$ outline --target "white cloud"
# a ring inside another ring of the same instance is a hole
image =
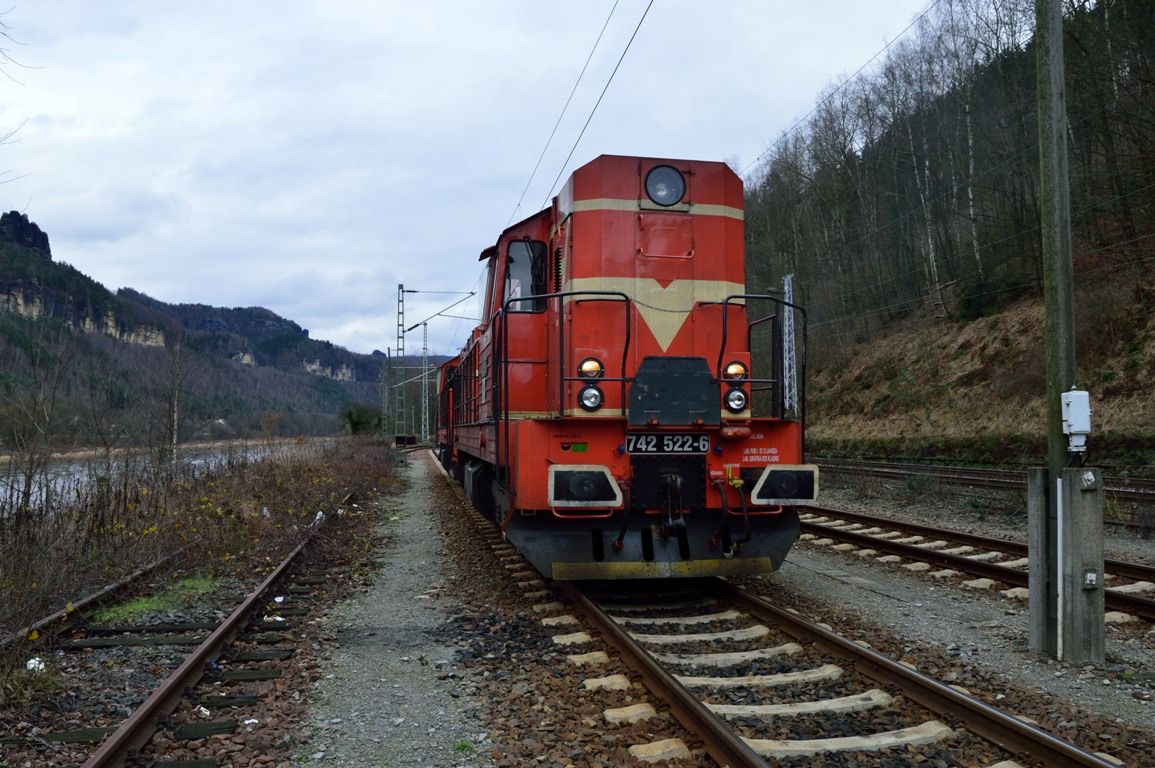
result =
[[[0,148],[0,168],[20,178],[0,186],[0,208],[23,210],[49,234],[54,255],[110,287],[130,286],[164,301],[266,307],[310,329],[311,335],[363,352],[395,346],[397,283],[426,291],[474,289],[478,255],[505,226],[612,3],[473,2],[376,2],[347,0],[157,3],[144,0],[39,0],[18,5],[2,18],[21,45],[12,52],[25,67],[9,69],[17,82],[1,81],[0,133],[26,120],[16,143]],[[750,0],[716,3],[665,0],[654,4],[566,172],[601,153],[751,161],[810,108],[822,87],[854,70],[908,24],[923,4],[915,0],[881,4],[826,0],[803,4]],[[648,1],[622,0],[518,215],[539,209]],[[432,349],[447,353],[465,337],[469,323],[439,317],[428,325]],[[407,300],[407,321],[418,322],[457,298],[412,294]],[[407,350],[420,349],[420,330],[406,340]]]

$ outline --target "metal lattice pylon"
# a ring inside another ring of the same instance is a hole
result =
[[[783,277],[783,291],[786,304],[783,313],[783,364],[784,386],[784,408],[786,412],[797,412],[798,402],[796,348],[793,312],[792,274]]]
[[[404,332],[405,328],[404,315],[404,287],[399,282],[397,297],[397,339],[396,354],[400,371],[404,369]],[[394,426],[394,434],[404,434],[403,426],[405,418],[405,387],[402,383],[397,386],[395,401],[396,416]]]

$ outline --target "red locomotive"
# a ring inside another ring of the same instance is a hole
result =
[[[818,469],[803,463],[802,409],[787,405],[781,341],[797,326],[804,332],[803,313],[777,297],[745,293],[742,181],[723,163],[603,155],[575,171],[550,207],[506,229],[480,256],[489,269],[482,318],[461,353],[440,368],[438,454],[443,465],[463,485],[470,500],[544,576],[563,580],[700,576],[771,571],[779,567],[800,531],[795,505],[815,500]]]

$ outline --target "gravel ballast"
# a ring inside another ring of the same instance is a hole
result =
[[[603,766],[639,764],[624,756],[627,744],[678,736],[690,743],[694,757],[673,763],[680,768],[708,764],[698,745],[662,712],[656,721],[617,732],[603,722],[601,708],[653,700],[638,684],[606,701],[575,694],[579,680],[552,649],[523,592],[517,588],[487,544],[480,544],[461,498],[425,453],[414,453],[399,470],[404,489],[385,504],[385,545],[371,586],[331,612],[326,627],[336,639],[318,683],[293,766],[495,766]],[[780,572],[747,582],[776,601],[835,623],[839,631],[859,636],[889,655],[911,661],[928,673],[971,687],[981,698],[1032,718],[1084,746],[1132,758],[1152,743],[1155,712],[1148,675],[1154,668],[1147,626],[1109,634],[1107,664],[1074,667],[1033,656],[1027,649],[1027,604],[976,594],[895,568],[813,546],[799,545]],[[845,489],[822,500],[835,506],[854,498]],[[940,497],[923,519],[934,519],[948,507]],[[629,673],[613,664],[596,674]],[[873,501],[857,507],[878,512]],[[981,523],[957,526],[982,531]]]

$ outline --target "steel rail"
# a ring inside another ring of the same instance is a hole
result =
[[[816,462],[823,468],[829,471],[878,477],[900,479],[912,475],[929,477],[945,484],[956,485],[974,485],[999,490],[1026,490],[1026,470],[1004,470],[989,468],[954,467],[880,462],[861,462],[849,460],[826,459]],[[1149,505],[1155,503],[1155,481],[1145,478],[1127,478],[1115,476],[1103,478],[1104,492],[1120,500]]]
[[[954,555],[923,548],[915,544],[905,544],[864,534],[802,521],[801,526],[803,531],[818,534],[858,546],[925,562],[1022,587],[1029,588],[1029,572],[968,558],[964,555]],[[1132,595],[1105,590],[1104,597],[1106,608],[1134,614],[1151,621],[1155,621],[1155,601]],[[948,532],[929,528],[937,536],[945,536]]]
[[[119,768],[151,739],[160,720],[172,712],[184,696],[186,689],[196,684],[205,673],[206,664],[217,656],[252,614],[259,608],[266,594],[283,579],[289,569],[311,541],[315,533],[315,529],[285,559],[233,612],[207,639],[191,653],[115,731],[106,738],[81,768]]]
[[[186,545],[175,551],[139,568],[118,580],[106,585],[78,600],[70,601],[68,605],[9,636],[0,638],[0,649],[18,645],[35,633],[43,635],[47,631],[54,628],[63,629],[86,609],[97,606],[114,597],[145,576],[171,561],[174,561],[188,550],[191,545]]]
[[[641,676],[646,687],[670,707],[671,713],[686,730],[703,741],[707,754],[720,765],[732,768],[767,768],[770,764],[747,744],[738,734],[679,683],[652,658],[627,632],[570,582],[555,582],[554,587],[583,613],[588,622],[600,632],[604,640],[615,649],[629,667]]]
[[[991,549],[997,549],[1022,557],[1028,555],[1028,544],[994,537],[990,537],[888,518],[874,516],[856,512],[808,505],[807,509],[817,514],[880,527],[886,527],[914,534],[939,538],[949,538],[958,542]],[[1147,581],[1155,581],[1155,567],[1137,563],[1105,558],[1104,565],[1108,571],[1125,578]]]
[[[1107,768],[1116,764],[1059,738],[901,664],[896,661],[787,612],[727,582],[719,580],[719,588],[727,599],[766,623],[773,623],[795,637],[803,639],[841,657],[851,659],[859,672],[875,680],[898,686],[908,698],[942,716],[957,718],[972,732],[1015,754],[1025,756],[1049,766],[1085,766],[1095,768]]]

